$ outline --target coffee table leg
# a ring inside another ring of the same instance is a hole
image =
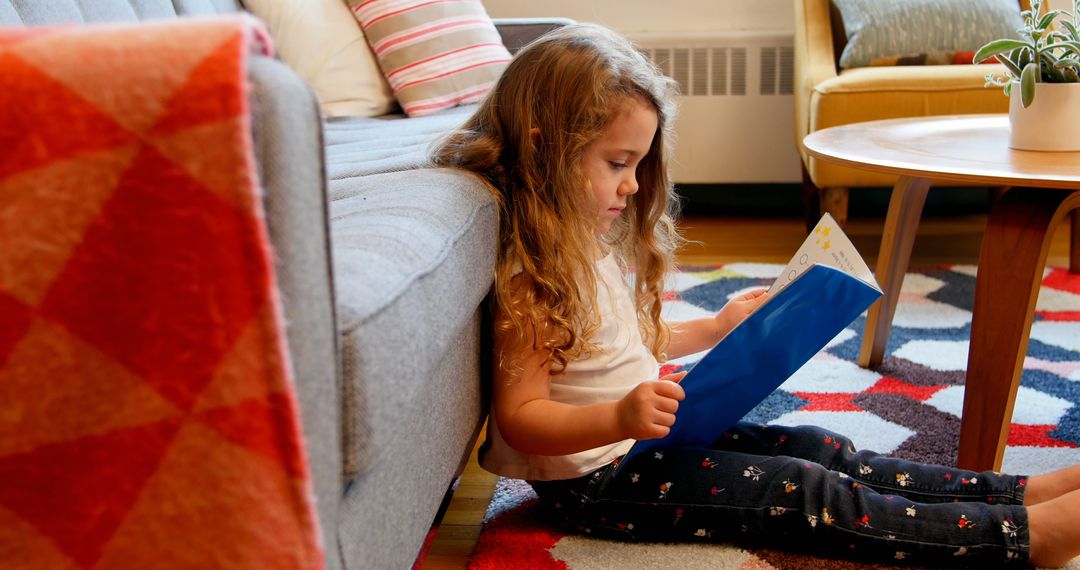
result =
[[[913,244],[927,193],[930,187],[930,180],[911,177],[900,177],[892,191],[880,247],[876,272],[876,278],[884,294],[868,311],[859,361],[861,367],[875,367],[881,363],[891,331],[892,322],[904,276],[908,268]]]
[[[1043,271],[1054,229],[1072,209],[1080,207],[1080,191],[1022,188],[1013,188],[996,201],[992,209],[983,239],[977,276],[971,336],[957,466],[974,470],[999,469],[1007,439]]]

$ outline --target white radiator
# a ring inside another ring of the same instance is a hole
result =
[[[679,115],[676,125],[677,142],[673,168],[675,181],[679,183],[785,183],[801,181],[800,160],[794,145],[793,107],[793,54],[791,33],[778,32],[739,32],[688,34],[631,34],[632,40],[668,74],[680,83]]]

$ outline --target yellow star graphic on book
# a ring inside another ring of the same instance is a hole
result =
[[[823,250],[827,250],[826,251],[830,248],[830,242],[826,240],[823,246]]]
[[[825,227],[822,232],[822,234],[823,236],[828,237],[831,229],[830,227]]]

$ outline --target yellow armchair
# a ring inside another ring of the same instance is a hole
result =
[[[839,12],[830,0],[795,0],[794,68],[795,142],[802,157],[804,198],[808,223],[827,211],[842,224],[847,220],[848,189],[863,187],[892,187],[897,177],[842,167],[819,161],[807,154],[801,142],[807,134],[828,127],[864,121],[918,116],[1008,112],[1008,100],[998,88],[985,88],[984,76],[991,71],[1002,72],[1001,65],[926,65],[838,69],[839,56],[846,44],[846,36]],[[1018,9],[1029,7],[1027,0],[1019,0]]]

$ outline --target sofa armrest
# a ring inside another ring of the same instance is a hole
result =
[[[794,65],[794,107],[796,144],[805,164],[807,159],[801,140],[810,132],[810,111],[814,87],[826,80],[838,75],[830,9],[831,0],[795,0]]]
[[[502,38],[504,44],[511,53],[515,53],[522,47],[547,32],[562,26],[574,23],[574,20],[563,18],[507,18],[493,20]]]
[[[250,59],[248,73],[251,83],[251,115],[256,161],[270,238],[274,251],[274,266],[284,316],[291,368],[299,402],[307,455],[322,532],[328,570],[341,567],[337,540],[338,510],[342,494],[341,389],[338,340],[331,273],[330,248],[322,123],[317,99],[308,85],[283,63],[265,56]]]

